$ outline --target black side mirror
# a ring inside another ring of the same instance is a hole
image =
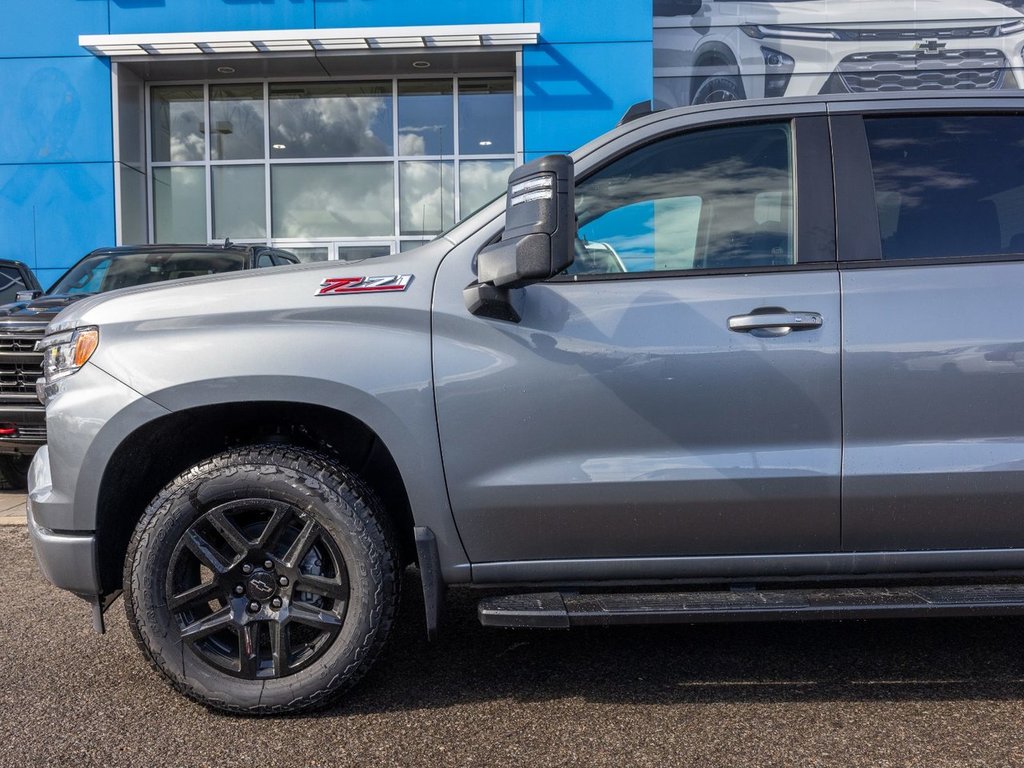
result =
[[[518,168],[510,175],[507,194],[505,229],[500,241],[483,249],[478,256],[478,280],[466,289],[464,298],[468,309],[475,314],[506,320],[518,321],[518,317],[509,300],[509,290],[549,278],[560,273],[572,263],[574,256],[575,222],[574,189],[574,167],[572,159],[565,155],[549,155]]]
[[[18,291],[14,299],[18,302],[29,302],[34,300],[42,295],[44,291],[38,290],[28,290],[24,291]]]

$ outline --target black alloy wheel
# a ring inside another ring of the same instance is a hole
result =
[[[278,715],[328,705],[365,675],[384,646],[398,610],[400,574],[392,527],[376,494],[358,476],[325,456],[308,450],[278,445],[259,445],[232,450],[195,465],[166,486],[149,505],[137,525],[126,555],[124,582],[126,612],[135,638],[147,659],[180,692],[208,706],[235,713]]]
[[[336,544],[313,519],[288,504],[250,497],[214,506],[189,527],[172,552],[167,582],[167,604],[178,623],[180,637],[200,658],[230,674],[245,678],[278,678],[297,672],[316,660],[337,636],[345,619],[349,596],[349,583],[344,559]]]

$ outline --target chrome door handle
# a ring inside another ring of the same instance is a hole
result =
[[[792,312],[782,311],[760,312],[755,311],[750,314],[733,316],[728,319],[728,327],[732,331],[762,336],[778,336],[785,335],[795,330],[808,330],[820,328],[824,322],[820,313],[810,312]]]

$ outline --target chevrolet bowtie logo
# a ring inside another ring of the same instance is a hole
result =
[[[938,53],[947,47],[947,43],[938,41],[937,39],[930,39],[922,42],[917,45],[917,50],[927,53]]]

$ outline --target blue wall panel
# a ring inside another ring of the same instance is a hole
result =
[[[446,0],[442,2],[428,2],[420,0],[316,0],[316,23],[318,27],[356,27],[504,23],[517,23],[523,21],[523,0]]]
[[[651,48],[648,42],[591,44],[542,44],[525,48],[523,56],[524,105],[524,148],[527,153],[541,154],[569,151],[612,128],[631,105],[651,98],[652,84]]]
[[[65,268],[93,248],[114,243],[114,207],[112,163],[0,165],[0,257],[19,259],[36,269]],[[45,288],[57,275],[51,272],[47,279],[37,272]]]
[[[0,57],[51,56],[87,56],[91,55],[78,45],[78,35],[83,34],[108,34],[108,0],[8,0],[2,4],[3,17],[0,21]]]
[[[0,163],[38,163],[107,161],[112,159],[112,137],[109,64],[106,59],[89,57],[0,59],[0,138]]]
[[[528,22],[540,22],[542,38],[548,42],[635,41],[650,41],[652,37],[652,0],[525,0],[524,20]]]
[[[314,0],[110,0],[110,30],[111,34],[132,33],[276,29],[281,28],[312,28],[314,24]]]

